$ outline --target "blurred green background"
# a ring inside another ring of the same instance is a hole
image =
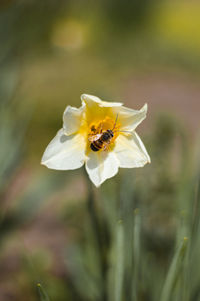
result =
[[[6,0],[0,2],[0,196],[1,205],[0,226],[0,300],[33,301],[40,300],[107,301],[174,301],[200,301],[200,237],[199,233],[200,203],[199,183],[200,179],[199,131],[200,95],[200,1],[172,0],[102,0],[98,1],[80,0]],[[153,162],[142,169],[132,170],[121,170],[115,178],[107,181],[100,189],[95,189],[88,181],[83,169],[65,172],[49,170],[39,164],[45,148],[62,124],[62,114],[67,105],[80,106],[81,93],[93,94],[105,100],[122,101],[128,107],[139,109],[146,101],[149,106],[148,117],[138,129]]]

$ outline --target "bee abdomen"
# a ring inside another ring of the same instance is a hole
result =
[[[94,142],[90,144],[90,148],[94,151],[98,151],[102,148],[103,144],[103,143],[100,139],[96,141],[94,141]]]
[[[92,143],[90,145],[91,150],[97,152],[95,151],[99,151],[99,148],[95,148],[97,147]]]

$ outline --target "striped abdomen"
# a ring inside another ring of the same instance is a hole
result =
[[[112,130],[108,130],[104,132],[103,132],[100,138],[92,142],[90,145],[91,150],[96,151],[94,152],[98,151],[104,147],[108,144],[109,144],[114,135]]]

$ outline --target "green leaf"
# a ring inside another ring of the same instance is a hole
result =
[[[40,300],[43,301],[50,301],[50,300],[46,292],[40,283],[38,283],[37,286],[39,292]]]
[[[134,216],[133,235],[133,271],[132,294],[132,298],[133,300],[137,300],[137,289],[138,285],[137,285],[139,270],[140,251],[140,236],[141,222],[141,218],[140,214],[139,209],[135,209],[134,212]]]
[[[176,282],[178,276],[180,276],[181,269],[184,259],[187,247],[188,239],[187,237],[184,237],[177,249],[173,258],[165,281],[161,295],[161,301],[167,301],[171,300],[171,295]]]
[[[120,220],[118,223],[117,227],[116,240],[116,258],[115,267],[116,267],[115,271],[115,275],[114,298],[115,301],[120,301],[122,297],[123,280],[124,272],[124,235],[123,222]]]

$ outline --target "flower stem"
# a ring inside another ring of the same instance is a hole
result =
[[[169,269],[163,288],[160,301],[167,301],[171,300],[172,291],[178,276],[178,273],[180,278],[181,268],[185,255],[187,246],[188,244],[188,239],[189,238],[185,237],[184,238],[179,245],[176,251]]]
[[[50,301],[50,300],[46,292],[40,283],[38,283],[37,286],[39,292],[40,298],[41,301]]]
[[[138,286],[139,270],[140,252],[140,238],[141,218],[140,214],[139,209],[135,209],[134,212],[133,232],[133,277],[132,282],[132,300],[136,301],[138,300],[137,291]]]
[[[119,220],[116,229],[116,253],[115,272],[115,278],[114,297],[114,301],[121,301],[123,288],[123,284],[124,268],[124,236],[123,221],[121,220]]]
[[[101,267],[101,273],[103,285],[102,296],[102,301],[106,301],[108,300],[107,295],[107,287],[106,283],[107,269],[107,261],[106,259],[104,239],[101,227],[96,208],[95,207],[95,200],[93,188],[90,181],[89,180],[87,174],[86,174],[88,193],[87,202],[87,206],[90,219],[92,228],[94,232],[94,234],[97,244],[97,249],[98,247],[100,261]]]

